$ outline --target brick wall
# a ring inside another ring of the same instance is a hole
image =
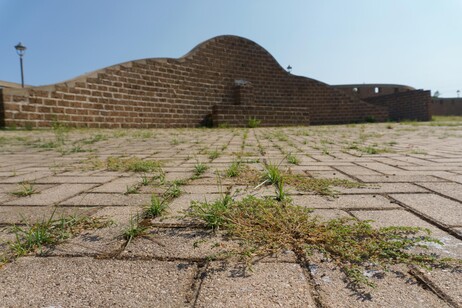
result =
[[[214,126],[226,125],[232,127],[240,127],[247,126],[250,118],[259,120],[261,122],[259,126],[284,126],[309,125],[309,108],[305,107],[290,107],[270,105],[246,105],[242,106],[236,105],[214,105],[212,116]]]
[[[462,98],[433,98],[429,106],[430,106],[430,111],[431,115],[449,115],[462,116]]]
[[[344,123],[362,120],[370,115],[381,121],[388,117],[387,107],[371,105],[325,84],[312,79],[288,74],[266,50],[250,40],[233,36],[221,36],[209,40],[199,45],[181,59],[148,59],[129,62],[106,68],[70,81],[49,86],[20,89],[3,89],[1,93],[4,112],[3,117],[4,125],[30,126],[39,127],[48,126],[54,120],[78,127],[196,127],[207,117],[211,116],[213,106],[236,104],[236,79],[251,82],[252,86],[250,100],[255,105],[275,106],[273,110],[279,112],[281,107],[295,107],[308,108],[310,112],[311,124]]]
[[[411,120],[416,120],[427,121],[431,119],[429,111],[429,106],[431,102],[431,98],[430,91],[418,90],[404,92],[363,99],[367,102],[379,106],[384,106],[388,107],[391,120],[402,120],[406,119]]]

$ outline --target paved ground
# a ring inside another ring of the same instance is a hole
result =
[[[0,131],[0,253],[9,256],[10,243],[15,241],[12,225],[27,226],[50,217],[75,214],[110,219],[114,224],[101,229],[81,230],[70,239],[8,262],[0,268],[0,307],[81,307],[85,306],[158,307],[292,307],[456,307],[462,305],[462,273],[448,270],[428,271],[397,267],[383,277],[372,277],[378,286],[368,294],[357,294],[349,288],[340,271],[331,264],[313,259],[308,264],[301,262],[289,251],[254,264],[250,273],[244,271],[241,264],[229,260],[210,257],[234,244],[180,215],[195,200],[215,200],[222,192],[265,195],[274,193],[263,185],[257,192],[230,178],[223,178],[218,186],[215,170],[225,170],[238,158],[255,170],[261,170],[263,162],[281,163],[281,167],[310,177],[347,179],[370,184],[362,188],[337,188],[338,198],[330,198],[289,188],[294,203],[316,209],[314,213],[327,218],[346,216],[372,221],[375,226],[403,225],[427,227],[446,245],[430,247],[438,255],[462,258],[462,122],[401,123],[286,128],[226,129],[106,130]],[[145,233],[128,241],[121,235],[150,201],[151,194],[162,195],[173,181],[191,179],[181,188],[181,195],[172,197],[167,215],[149,221]],[[142,186],[143,173],[105,170],[103,163],[110,156],[138,157],[146,160],[162,162],[166,184],[161,186],[158,180]],[[11,192],[23,191],[23,182],[29,183],[36,192],[28,196],[17,196]],[[194,168],[200,162],[208,166],[206,173],[194,178]],[[289,153],[298,158],[299,164],[291,164],[286,160]]]

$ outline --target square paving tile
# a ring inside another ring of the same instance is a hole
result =
[[[72,258],[50,257],[42,258],[24,257],[0,270],[0,302],[7,307],[72,307],[76,306],[85,307],[179,307],[186,306],[190,287],[195,274],[196,266],[188,263],[177,262],[141,261],[99,260],[88,258]]]

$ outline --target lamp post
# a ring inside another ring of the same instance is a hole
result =
[[[23,57],[27,48],[19,42],[15,47],[16,51],[20,58],[21,78],[21,83],[23,89],[24,87],[24,79],[23,62]]]
[[[457,96],[459,99],[460,95],[460,90],[455,91],[457,92]]]
[[[288,64],[287,70],[290,75],[292,68],[290,65],[289,66]]]

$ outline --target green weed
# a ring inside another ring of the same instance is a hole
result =
[[[210,151],[208,154],[208,158],[212,161],[220,156],[220,152],[216,150],[212,150],[214,151]]]
[[[28,224],[24,227],[18,226],[13,226],[13,231],[15,235],[15,241],[9,244],[15,257],[18,257],[29,253],[38,249],[42,251],[43,246],[48,245],[53,245],[72,236],[82,230],[104,228],[112,223],[109,221],[105,221],[100,218],[89,217],[85,216],[81,217],[75,216],[63,217],[59,219],[54,219],[55,212],[53,212],[49,219],[32,224]]]
[[[240,161],[233,161],[231,165],[230,165],[226,171],[226,176],[231,177],[237,177],[242,169]]]
[[[121,171],[125,172],[129,171],[136,172],[152,172],[159,171],[161,166],[159,162],[153,161],[143,160],[137,157],[122,158],[120,157],[108,157],[105,163],[107,170],[112,171]]]
[[[11,193],[12,194],[19,197],[29,196],[33,194],[37,193],[36,189],[35,189],[33,184],[26,181],[19,184],[20,186],[21,187],[17,190]]]
[[[208,166],[202,163],[198,163],[194,165],[194,174],[195,176],[199,176],[203,174],[208,168]]]
[[[130,217],[130,221],[129,225],[123,232],[123,236],[127,243],[126,245],[128,246],[132,239],[143,234],[146,230],[146,226],[142,225],[141,222],[141,218],[138,214],[134,216]]]
[[[144,218],[155,218],[160,216],[167,210],[168,206],[165,201],[164,199],[161,199],[154,194],[151,197],[151,202],[149,206],[144,210]]]
[[[255,128],[259,126],[260,126],[261,122],[261,120],[259,120],[255,117],[251,118],[249,118],[248,123],[248,127],[251,128]]]
[[[300,160],[294,155],[290,153],[287,156],[287,161],[291,164],[299,165],[300,164]]]
[[[293,251],[299,259],[309,260],[312,255],[320,253],[328,260],[341,268],[346,277],[354,287],[375,286],[363,273],[368,269],[386,270],[388,266],[396,264],[404,264],[428,267],[449,265],[453,260],[441,259],[430,253],[413,253],[410,249],[414,247],[419,247],[425,249],[428,243],[435,243],[442,244],[437,240],[429,237],[429,230],[412,227],[399,227],[373,228],[368,221],[362,221],[352,218],[335,219],[324,221],[313,215],[309,209],[287,203],[282,203],[272,199],[262,199],[249,196],[240,201],[233,201],[228,195],[214,202],[193,202],[188,215],[201,221],[208,227],[215,230],[220,229],[224,230],[229,237],[239,241],[242,246],[235,251],[250,264],[249,259],[262,257],[278,253],[282,251]]]

